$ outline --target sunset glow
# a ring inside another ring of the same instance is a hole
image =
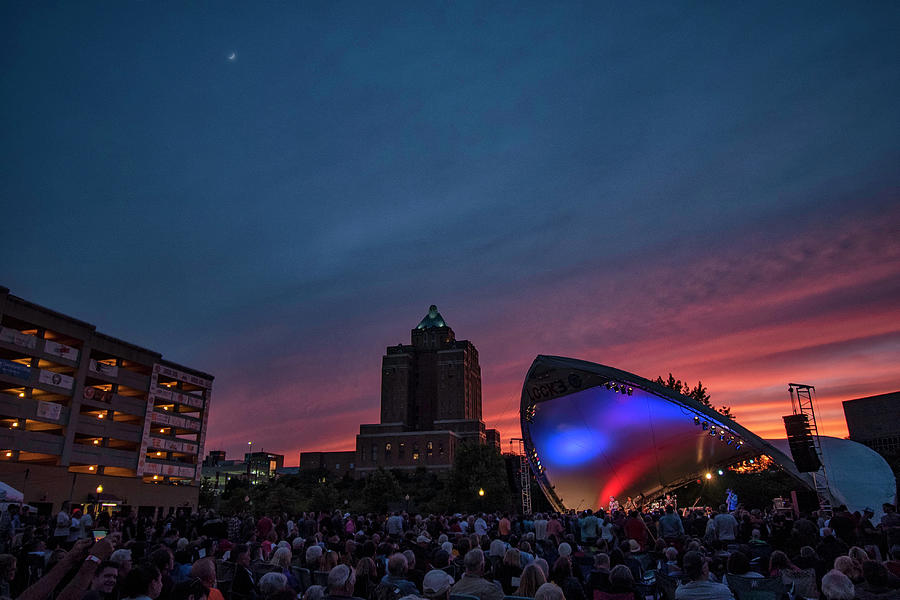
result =
[[[380,422],[381,359],[386,347],[409,342],[411,330],[434,303],[456,335],[477,347],[482,374],[484,422],[508,439],[519,436],[518,409],[523,377],[538,354],[574,357],[623,369],[649,379],[668,375],[707,387],[714,405],[731,407],[739,422],[764,438],[784,436],[781,416],[791,412],[788,382],[816,386],[821,434],[846,436],[841,400],[900,390],[900,81],[895,64],[900,3],[699,3],[688,10],[670,3],[424,3],[411,6],[388,3],[70,3],[0,2],[0,33],[4,42],[0,195],[5,201],[0,283],[22,298],[97,326],[99,331],[214,376],[205,448],[240,458],[248,448],[285,454],[285,465],[298,465],[300,451],[352,450],[360,424]]]

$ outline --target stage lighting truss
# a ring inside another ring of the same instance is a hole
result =
[[[544,472],[544,468],[538,455],[536,450],[531,445],[529,452],[532,463],[534,467],[540,475]]]
[[[704,432],[706,430],[711,437],[718,437],[719,440],[729,446],[734,446],[736,450],[740,450],[743,445],[743,441],[728,428],[714,423],[697,415],[693,417],[694,426],[700,426]]]
[[[632,386],[612,380],[608,380],[605,384],[606,389],[611,390],[617,393],[630,396],[633,394],[634,389]]]

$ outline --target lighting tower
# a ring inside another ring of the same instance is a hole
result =
[[[810,385],[789,383],[789,391],[791,398],[793,414],[802,414],[807,416],[815,450],[820,462],[819,470],[812,473],[815,489],[818,497],[820,509],[828,518],[832,515],[831,493],[829,489],[826,468],[818,433],[814,405],[816,400],[815,387]]]
[[[519,478],[521,490],[522,514],[527,515],[532,513],[531,485],[528,461],[524,446],[524,440],[521,438],[510,438],[510,444],[512,453],[519,457]]]

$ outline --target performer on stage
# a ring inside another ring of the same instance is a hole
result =
[[[636,505],[632,497],[628,496],[627,497],[626,501],[624,505],[624,510],[626,511],[630,511],[636,509]]]
[[[727,492],[726,499],[726,504],[729,512],[732,512],[736,510],[738,506],[738,495],[730,488],[725,491]]]
[[[619,503],[614,496],[610,496],[609,508],[610,514],[614,511],[619,510],[620,506]]]

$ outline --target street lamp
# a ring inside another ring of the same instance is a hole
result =
[[[96,487],[96,492],[98,495],[102,493],[104,488],[103,488],[102,484],[101,484]]]
[[[405,497],[406,509],[405,509],[408,514],[409,511],[409,504],[410,498],[409,494],[406,494]]]
[[[485,492],[483,488],[479,488],[478,493],[479,497],[483,497],[485,494]]]
[[[251,465],[252,445],[252,441],[248,441],[247,467],[247,475],[248,485],[252,484],[251,473]]]

